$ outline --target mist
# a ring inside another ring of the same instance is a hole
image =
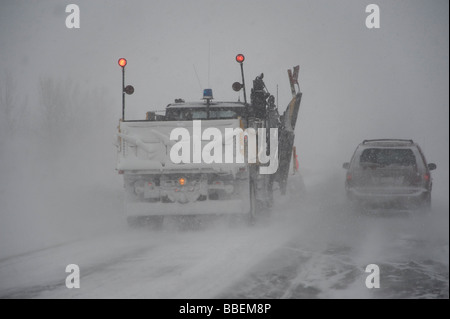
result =
[[[0,260],[78,241],[87,247],[92,238],[95,243],[91,251],[112,251],[114,246],[145,250],[148,238],[177,252],[186,239],[203,253],[222,248],[224,255],[214,254],[191,273],[192,278],[229,257],[247,237],[259,239],[268,245],[265,249],[248,244],[239,254],[241,262],[224,275],[232,283],[241,280],[231,270],[262,272],[264,267],[251,268],[271,250],[299,235],[307,251],[329,249],[328,244],[335,240],[354,251],[359,267],[372,258],[388,262],[391,250],[438,261],[448,299],[449,124],[449,3],[445,1],[378,1],[382,24],[378,30],[365,27],[367,1],[352,0],[338,1],[178,1],[75,1],[80,9],[80,29],[68,29],[65,24],[67,4],[54,0],[36,2],[5,0],[0,3],[0,183]],[[305,191],[299,199],[295,179],[287,200],[279,198],[273,225],[259,225],[249,233],[243,228],[222,230],[210,248],[202,246],[203,240],[217,231],[214,227],[198,232],[135,233],[128,229],[122,215],[123,179],[115,170],[116,152],[114,142],[121,113],[121,70],[116,61],[121,57],[127,58],[126,83],[134,85],[135,93],[126,97],[126,119],[144,119],[147,111],[162,110],[176,98],[199,102],[203,88],[213,88],[215,100],[236,101],[244,97],[231,89],[232,82],[240,81],[240,68],[233,58],[243,52],[246,86],[263,71],[267,89],[275,95],[278,89],[279,107],[283,111],[292,97],[286,70],[300,64],[299,84],[303,94],[295,140]],[[352,221],[340,208],[345,196],[342,163],[349,161],[356,147],[363,139],[394,138],[414,139],[422,148],[428,161],[439,166],[433,173],[433,218]],[[203,297],[255,297],[246,287],[230,285],[228,294],[210,287],[206,286],[177,291],[175,283],[159,295],[148,287],[140,292],[111,296],[163,298],[194,296]],[[424,242],[424,247],[438,247],[427,254],[423,250],[389,243],[384,238],[394,238],[397,231]],[[342,293],[329,287],[323,287],[323,298],[358,296],[359,287]],[[0,292],[16,285],[4,273],[0,279]],[[402,295],[392,288],[386,296],[408,297],[425,296],[408,290]],[[297,294],[289,290],[274,297],[298,298],[315,296]],[[111,291],[96,291],[92,288],[88,297],[110,296]],[[173,260],[158,250],[163,264],[169,268]],[[174,278],[161,276],[156,287],[162,287]],[[42,260],[42,265],[60,258],[56,254]],[[59,294],[43,296],[78,297],[58,290]],[[226,245],[229,232],[237,239]],[[89,264],[91,258],[73,253]],[[37,274],[30,280],[38,286]],[[296,278],[311,283],[313,278]],[[21,281],[16,287],[31,285]],[[48,267],[49,279],[54,268]],[[270,233],[274,241],[266,240]]]

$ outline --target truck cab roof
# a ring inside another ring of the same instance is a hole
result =
[[[167,105],[166,108],[206,108],[207,105],[206,102],[198,101],[200,102],[182,102],[172,103]],[[223,101],[215,102],[211,101],[208,106],[212,108],[223,107],[229,108],[236,107],[245,107],[245,104],[241,102],[221,102]]]
[[[167,105],[166,110],[165,119],[169,121],[195,120],[212,119],[236,119],[245,115],[246,108],[244,103],[238,102],[210,102],[209,105],[205,102],[180,102]]]

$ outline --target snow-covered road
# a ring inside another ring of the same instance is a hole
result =
[[[432,214],[426,215],[420,213],[368,216],[351,213],[346,209],[342,177],[338,173],[321,176],[306,177],[307,192],[300,197],[294,192],[289,195],[286,202],[278,201],[270,221],[264,221],[252,227],[231,224],[222,220],[213,221],[198,229],[178,230],[175,221],[168,221],[162,231],[131,230],[121,224],[122,220],[118,212],[111,212],[113,221],[104,224],[95,232],[41,249],[0,259],[0,297],[9,298],[257,298],[449,298],[449,252],[448,221],[448,197],[435,195]],[[380,289],[368,289],[365,284],[366,276],[365,269],[368,264],[377,264],[380,269]],[[77,264],[80,268],[80,289],[68,289],[65,285],[67,264]],[[120,197],[113,193],[101,195],[117,201],[116,209],[120,211]]]

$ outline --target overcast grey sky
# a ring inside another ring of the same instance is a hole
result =
[[[90,87],[103,88],[112,102],[109,109],[119,119],[121,108],[121,74],[117,62],[119,57],[127,57],[127,82],[135,86],[135,94],[127,98],[127,118],[143,118],[146,111],[161,109],[175,98],[199,100],[202,93],[193,69],[194,64],[204,88],[208,86],[208,52],[210,47],[210,84],[217,100],[236,100],[238,95],[231,90],[231,84],[240,79],[239,67],[234,60],[236,53],[244,53],[247,86],[257,74],[264,72],[268,90],[275,93],[277,83],[282,108],[288,103],[290,94],[286,70],[300,64],[300,83],[304,96],[300,112],[296,140],[301,166],[316,168],[339,168],[343,162],[349,159],[357,143],[367,138],[413,138],[422,145],[429,160],[438,163],[439,171],[448,187],[449,108],[449,3],[445,0],[419,1],[359,1],[304,0],[290,1],[235,1],[70,1],[26,1],[0,0],[0,71],[8,70],[16,80],[22,94],[28,96],[28,107],[33,109],[33,101],[37,101],[37,85],[39,78],[49,76],[59,80],[72,79]],[[379,4],[381,14],[381,29],[369,29],[365,27],[366,6],[371,3]],[[81,29],[67,29],[65,6],[70,3],[78,3],[81,13]],[[115,123],[103,123],[114,134]]]

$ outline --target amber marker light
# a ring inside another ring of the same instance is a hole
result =
[[[126,66],[127,62],[128,61],[124,58],[120,58],[118,61],[119,66],[124,67]]]

